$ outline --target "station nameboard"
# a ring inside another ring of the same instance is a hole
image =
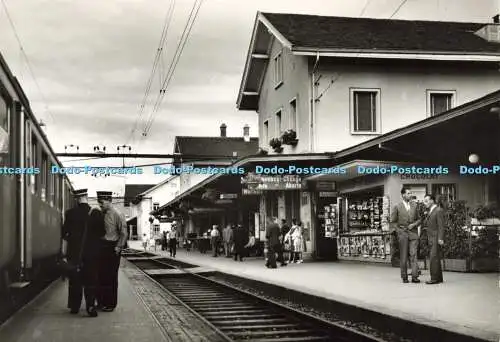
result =
[[[242,190],[242,194],[247,195],[255,194],[259,194],[263,191],[290,190],[302,190],[305,188],[302,179],[299,175],[262,175],[250,173],[246,176],[241,178]]]

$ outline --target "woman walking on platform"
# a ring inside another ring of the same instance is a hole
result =
[[[293,263],[295,260],[295,254],[293,236],[294,231],[297,229],[297,221],[294,217],[294,219],[292,219],[292,225],[291,229],[287,232],[284,238],[284,243],[288,246],[289,252],[289,263]]]
[[[302,224],[300,221],[296,226],[292,234],[293,244],[294,253],[295,257],[294,258],[294,262],[298,263],[302,263],[303,262],[302,257],[303,247],[303,243]]]

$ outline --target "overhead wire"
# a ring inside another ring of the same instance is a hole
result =
[[[313,100],[318,101],[319,101],[335,82],[337,82],[342,75],[342,73],[339,73],[339,74],[332,78],[327,87],[321,92],[319,96],[318,96]],[[396,9],[388,19],[392,19],[399,11],[404,5],[408,0],[402,0],[401,2]],[[368,7],[371,1],[372,0],[368,0],[360,13],[358,17],[360,17],[364,14]],[[359,57],[360,53],[357,53],[355,57],[353,58],[355,58]],[[315,83],[319,81],[317,80],[316,79]]]
[[[192,8],[176,50],[173,58],[169,66],[166,77],[163,83],[152,111],[146,124],[142,136],[144,139],[149,133],[155,118],[155,115],[159,109],[164,98],[169,85],[175,72],[176,68],[185,47],[189,39],[191,31],[197,18],[200,9],[203,2],[203,0],[196,0]]]
[[[390,19],[392,19],[400,10],[408,0],[402,0],[398,7],[396,9],[389,18]]]
[[[371,0],[367,0],[364,7],[363,8],[359,16],[360,17],[362,17],[365,12],[366,11],[368,7],[371,2]]]
[[[34,72],[30,61],[27,55],[22,43],[8,9],[5,0],[2,0],[2,4],[7,17],[14,34],[19,46],[22,55],[26,61],[29,71],[32,77],[36,87],[44,104],[46,113],[48,114],[53,124],[55,121],[53,116],[49,109],[47,101],[42,91]]]
[[[156,52],[155,57],[150,75],[148,79],[142,101],[140,106],[138,115],[134,123],[133,127],[129,136],[127,139],[126,144],[128,144],[133,138],[140,120],[144,112],[149,95],[158,65],[162,62],[163,51],[165,50],[166,46],[169,28],[170,26],[175,8],[176,0],[172,0],[166,15],[159,44]]]

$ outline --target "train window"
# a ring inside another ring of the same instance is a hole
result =
[[[9,161],[9,119],[10,113],[9,106],[6,100],[0,95],[0,163],[4,164]]]
[[[55,205],[54,204],[55,190],[55,175],[50,172],[50,165],[47,166],[48,180],[48,199],[51,206]]]
[[[25,144],[25,164],[27,168],[33,167],[32,160],[32,152],[31,133],[31,129],[30,122],[26,120],[25,131],[26,132],[25,139],[26,139]],[[27,175],[26,178],[27,185],[30,186],[32,185],[32,175]]]
[[[47,192],[48,188],[48,163],[47,154],[44,152],[42,152],[42,160],[41,173],[42,177],[41,182],[41,199],[44,201],[48,200],[47,196],[48,196]]]
[[[58,196],[58,209],[62,211],[63,209],[63,192],[64,194],[63,177],[58,175],[57,176],[57,180],[58,188],[57,192]]]
[[[32,142],[31,149],[32,163],[33,167],[38,168],[40,167],[40,161],[38,151],[38,146],[37,139],[34,133],[32,133],[31,138]],[[39,188],[39,175],[34,175],[31,177],[33,182],[33,188],[32,186],[33,193],[37,193]]]

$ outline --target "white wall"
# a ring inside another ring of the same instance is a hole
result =
[[[161,206],[168,203],[180,194],[180,177],[176,176],[171,178],[163,184],[145,193],[142,201],[136,206],[137,210],[137,231],[140,238],[144,233],[149,234],[150,229],[150,225],[149,221],[150,213],[153,209],[153,204],[158,202],[160,207]]]
[[[312,132],[312,150],[310,144],[311,109],[309,104],[312,92],[310,72],[313,68],[314,60],[303,56],[294,56],[276,40],[273,44],[269,63],[265,73],[259,103],[259,146],[268,149],[269,153],[274,153],[269,145],[269,140],[274,137],[279,137],[276,133],[276,112],[282,108],[282,121],[289,122],[290,100],[297,96],[298,101],[297,116],[298,114],[297,133],[299,141],[296,147],[283,145],[283,153],[326,152],[335,152],[374,138],[378,134],[351,134],[350,129],[351,102],[350,88],[375,88],[380,90],[381,135],[424,119],[428,116],[428,90],[456,91],[455,106],[474,100],[500,88],[500,74],[496,68],[484,69],[472,68],[463,65],[450,67],[436,66],[415,67],[409,62],[406,66],[384,65],[352,65],[333,63],[332,59],[320,59],[316,73],[316,79],[320,78],[315,90],[316,98],[322,93],[320,100],[316,101]],[[276,89],[274,82],[274,55],[283,50],[284,60],[283,84]],[[269,138],[264,138],[264,123],[267,119],[269,123]]]
[[[314,124],[315,140],[315,152],[332,152],[347,148],[373,138],[378,134],[354,135],[350,133],[350,117],[351,109],[350,88],[375,88],[380,90],[381,135],[427,118],[428,114],[428,90],[456,91],[455,107],[474,100],[499,89],[500,85],[500,73],[496,70],[489,71],[468,69],[463,67],[445,70],[443,68],[427,69],[413,67],[365,66],[327,65],[319,69],[322,76],[318,86],[319,93],[327,88],[332,79],[337,79],[316,104],[316,116]]]
[[[306,57],[294,57],[287,48],[284,48],[276,39],[271,50],[270,60],[264,77],[263,84],[259,101],[259,147],[267,149],[270,154],[274,153],[269,144],[270,139],[279,137],[276,133],[275,115],[278,110],[282,109],[282,121],[287,123],[281,126],[285,130],[290,128],[290,102],[293,98],[297,98],[297,116],[299,117],[297,126],[297,136],[299,141],[296,147],[284,146],[284,153],[303,153],[309,151],[309,131],[308,127],[309,119],[309,95],[310,85],[308,81],[308,66]],[[280,50],[283,54],[283,84],[275,89],[274,76],[274,58]],[[263,129],[265,119],[269,121],[269,136],[266,140],[264,136]]]

